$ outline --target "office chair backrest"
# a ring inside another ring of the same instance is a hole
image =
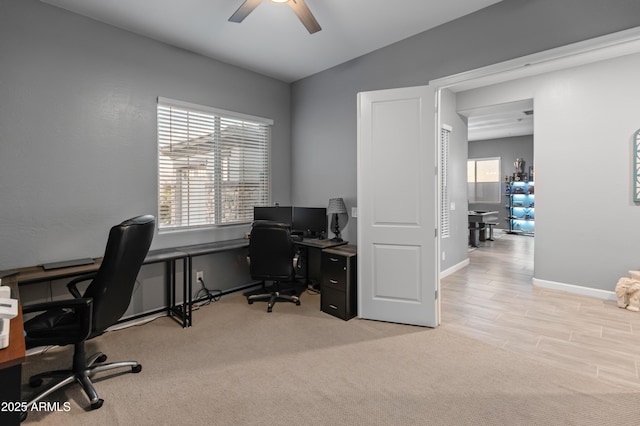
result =
[[[91,337],[102,333],[107,328],[117,322],[124,314],[129,305],[137,276],[151,244],[155,230],[155,218],[150,215],[144,215],[127,220],[111,228],[108,239],[103,260],[96,276],[86,290],[83,297],[93,297],[93,321]]]
[[[273,280],[280,281],[293,279],[295,275],[293,260],[295,253],[295,248],[293,240],[291,238],[289,225],[274,222],[264,221],[255,221],[251,230],[249,251],[250,261],[250,273],[253,279],[266,280]]]

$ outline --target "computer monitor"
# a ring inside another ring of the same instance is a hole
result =
[[[326,236],[327,230],[327,217],[326,208],[306,207],[293,207],[293,215],[292,232],[311,238],[322,238]]]
[[[254,220],[265,220],[287,224],[291,226],[293,221],[293,208],[290,206],[254,206]]]

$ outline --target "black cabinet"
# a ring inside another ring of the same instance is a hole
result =
[[[324,312],[347,321],[357,315],[357,295],[356,290],[357,286],[356,265],[356,246],[352,245],[344,245],[333,248],[322,250],[322,260],[321,309]]]

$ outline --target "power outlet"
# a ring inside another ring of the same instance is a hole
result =
[[[199,281],[204,281],[204,272],[202,271],[197,271],[196,274],[196,280]]]

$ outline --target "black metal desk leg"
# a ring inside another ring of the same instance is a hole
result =
[[[183,327],[188,327],[192,326],[192,258],[193,257],[189,256],[185,259],[183,259],[183,286],[184,290],[183,301],[183,310],[185,317],[183,320]]]
[[[305,280],[304,284],[307,288],[311,286],[310,279],[310,261],[309,263],[310,258],[309,247],[303,247],[301,253],[302,251],[302,263],[305,271],[304,272],[304,280]]]
[[[166,282],[169,288],[167,289],[168,299],[168,315],[172,318],[177,321],[185,328],[191,325],[191,301],[190,292],[191,284],[187,277],[188,270],[187,267],[187,257],[183,257],[183,301],[181,306],[177,305],[176,284],[176,259],[172,259],[167,262]],[[189,289],[189,295],[187,290],[187,289]]]
[[[173,309],[175,305],[175,260],[171,259],[166,262],[166,266],[165,273],[166,293],[167,301],[166,299],[167,307],[167,312],[170,317],[173,315]]]

